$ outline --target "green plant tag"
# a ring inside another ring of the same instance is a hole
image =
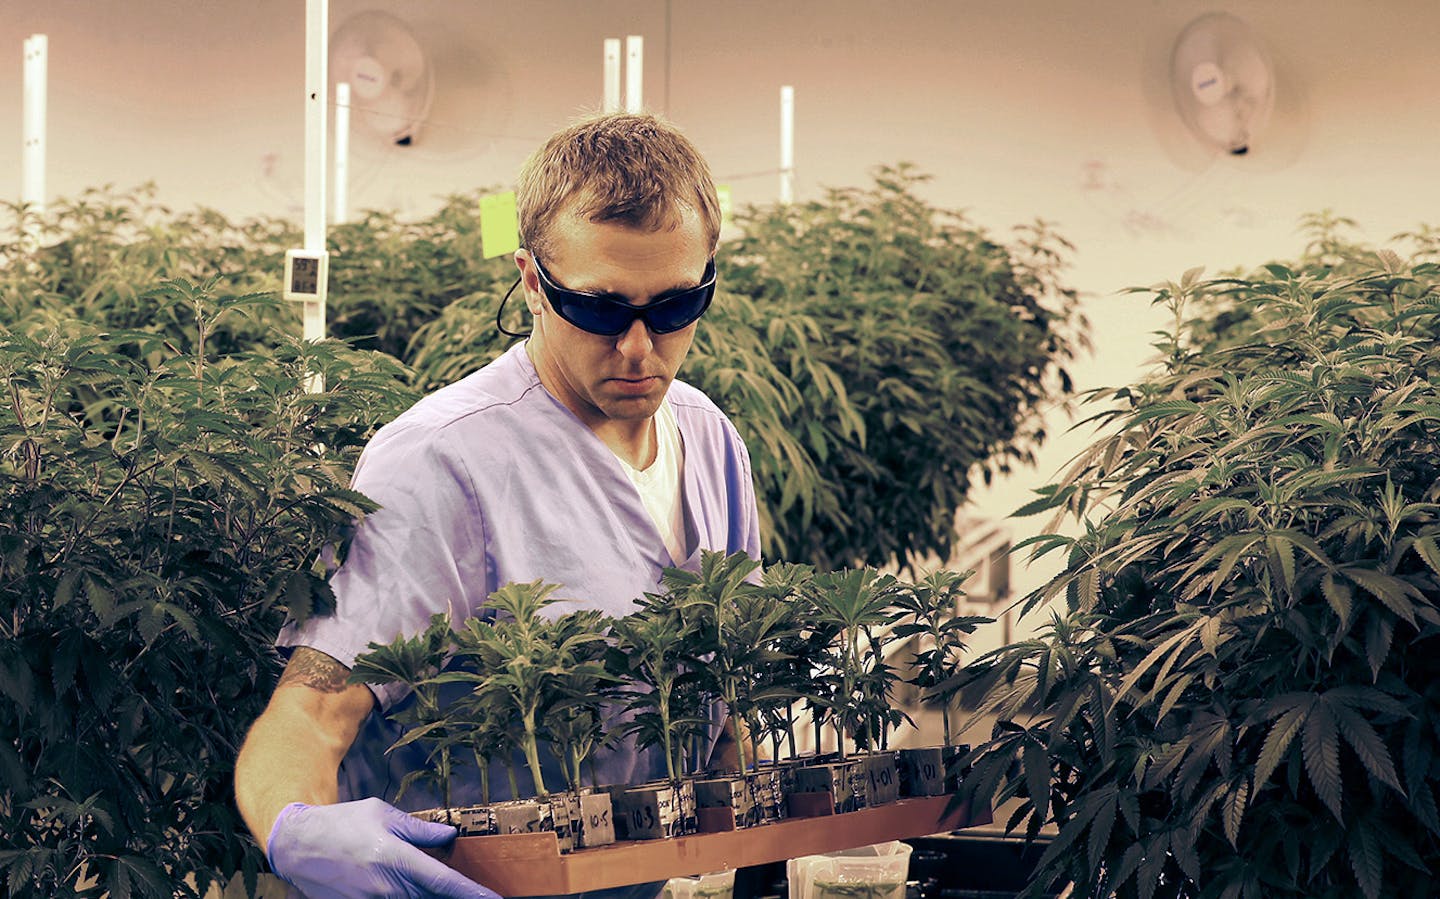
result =
[[[518,222],[515,195],[512,191],[497,194],[482,196],[479,201],[481,230],[481,238],[483,257],[488,259],[514,252],[519,248]]]
[[[718,185],[717,183],[716,188],[718,201],[721,214],[721,224],[722,228],[732,223],[732,212],[733,208],[732,193],[730,185]]]

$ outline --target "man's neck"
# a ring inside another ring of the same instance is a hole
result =
[[[634,469],[645,470],[655,461],[658,445],[654,415],[642,421],[630,421],[608,420],[597,425],[592,425],[591,429],[609,449]]]

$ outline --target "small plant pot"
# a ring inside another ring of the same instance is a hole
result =
[[[946,785],[944,747],[924,747],[899,750],[899,769],[901,793],[908,797],[922,797],[942,795],[947,792]]]
[[[899,750],[899,761],[901,796],[917,797],[941,795],[957,792],[963,774],[958,767],[957,761],[971,750],[969,745],[962,744],[951,747],[927,747]]]
[[[635,786],[612,786],[610,794],[614,807],[614,819],[617,838],[629,840],[660,839],[696,832],[696,797],[693,779],[673,782],[663,781]]]
[[[900,795],[900,780],[895,752],[881,751],[862,757],[859,763],[864,775],[863,787],[866,807],[872,807],[897,801]]]
[[[553,793],[548,798],[553,823],[561,853],[570,851],[578,846],[578,836],[582,826],[580,815],[580,803],[578,793]]]
[[[701,778],[693,781],[697,805],[697,824],[700,833],[728,831],[754,826],[760,822],[761,817],[754,793],[753,784],[749,778],[736,775],[727,775],[711,778]]]
[[[424,820],[452,825],[457,828],[460,836],[483,836],[498,833],[492,806],[486,805],[479,805],[455,808],[438,808],[412,812],[413,816]]]
[[[553,808],[550,798],[514,800],[498,803],[491,806],[498,834],[530,833],[556,830]],[[561,840],[562,851],[567,851],[564,847],[565,840]],[[568,837],[568,820],[566,829]]]
[[[807,765],[796,769],[794,791],[789,795],[787,804],[790,817],[809,817],[849,812],[864,807],[863,782],[857,778],[855,763],[850,760]],[[855,792],[858,785],[860,793]]]
[[[681,823],[681,834],[692,834],[698,832],[698,823],[697,819],[698,805],[695,789],[695,779],[691,777],[676,781],[672,785],[676,791]]]
[[[786,797],[789,792],[786,788],[786,770],[783,766],[772,763],[759,765],[754,772],[747,776],[751,783],[755,802],[761,822],[781,821],[786,815]],[[793,785],[793,774],[789,780]]]
[[[616,837],[614,816],[611,795],[607,792],[587,788],[578,794],[580,827],[576,837],[576,845],[580,848],[588,848],[615,843]]]

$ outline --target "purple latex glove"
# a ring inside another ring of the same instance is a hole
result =
[[[424,852],[423,848],[446,846],[454,840],[458,831],[452,826],[420,820],[374,797],[331,805],[290,804],[281,811],[272,828],[266,850],[273,872],[302,891],[308,899],[359,899],[363,897],[456,897],[460,899],[501,899],[497,893],[478,884]]]

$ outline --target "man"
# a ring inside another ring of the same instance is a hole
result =
[[[421,822],[387,804],[404,773],[423,763],[423,752],[384,753],[397,734],[380,713],[405,698],[397,690],[346,684],[350,664],[371,644],[422,631],[434,612],[447,612],[455,625],[482,611],[487,596],[502,584],[540,579],[562,585],[556,615],[581,606],[620,616],[674,564],[696,568],[701,549],[759,554],[758,524],[748,454],[729,420],[702,393],[674,379],[713,294],[720,213],[708,167],[693,146],[671,126],[647,114],[592,117],[552,136],[524,166],[516,190],[523,248],[514,254],[533,331],[495,362],[424,399],[375,435],[358,464],[353,486],[382,505],[358,527],[344,563],[333,574],[337,613],[282,632],[280,644],[295,647],[270,703],[248,736],[236,765],[236,801],[277,873],[311,896],[494,896],[422,851],[454,839],[454,828]],[[661,762],[622,743],[597,761],[601,783],[639,782],[661,774]],[[417,790],[404,798],[411,810],[440,803]],[[455,804],[479,801],[474,784],[461,785]]]

